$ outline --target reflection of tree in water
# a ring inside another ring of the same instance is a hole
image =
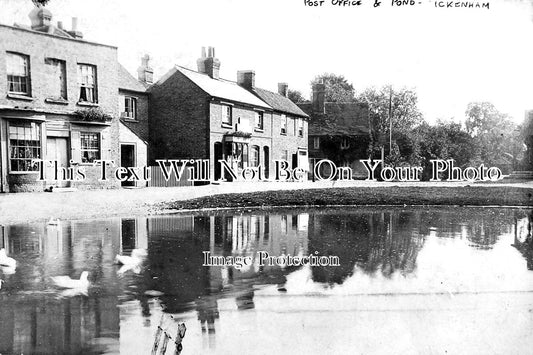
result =
[[[512,246],[519,250],[526,260],[528,270],[533,270],[533,210],[527,212],[519,210],[515,214],[514,242]]]
[[[364,270],[371,273],[381,270],[384,275],[389,276],[398,271],[404,274],[412,272],[416,266],[416,258],[423,242],[422,234],[417,231],[420,224],[420,213],[416,212],[405,213],[389,212],[352,213],[337,215],[326,215],[316,214],[311,216],[310,223],[310,230],[309,251],[317,250],[321,255],[334,255],[339,257],[341,266],[312,267],[313,281],[331,284],[335,283],[340,284],[353,273],[356,264]]]
[[[436,228],[436,237],[450,237],[454,238],[461,237],[466,237],[473,247],[481,249],[491,249],[502,234],[511,232],[514,218],[511,211],[507,210],[491,209],[465,209],[463,214],[453,210],[441,210],[429,213],[432,225]]]

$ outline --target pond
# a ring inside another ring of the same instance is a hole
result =
[[[290,354],[475,353],[528,353],[533,342],[533,250],[527,240],[532,211],[524,209],[467,208],[366,207],[338,209],[249,211],[71,221],[51,221],[47,223],[0,226],[0,245],[17,263],[17,268],[2,267],[0,277],[4,281],[0,293],[0,354],[151,354],[159,326],[170,336],[166,354],[175,354],[174,340],[179,322],[187,325],[182,354]],[[277,257],[290,255],[303,260],[310,255],[335,257],[339,265],[295,265],[260,263],[259,251]],[[78,280],[83,271],[87,271],[90,284],[85,288],[60,288],[53,277],[68,276]],[[206,251],[212,256],[249,258],[247,264],[204,266]],[[133,256],[127,265],[115,265],[116,255]],[[161,351],[164,335],[159,340],[157,354]]]

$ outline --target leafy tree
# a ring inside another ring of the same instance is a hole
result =
[[[49,3],[50,0],[33,0],[31,1],[35,4],[34,5],[38,7],[45,6]]]
[[[325,83],[325,102],[354,102],[354,95],[355,91],[353,85],[347,81],[347,79],[343,76],[330,73],[325,73],[315,77],[311,82],[311,86],[317,83]]]
[[[302,103],[306,101],[301,92],[297,90],[290,90],[289,88],[288,93],[288,97],[292,102],[297,103]]]
[[[388,139],[391,131],[391,121],[392,123],[392,136],[394,141],[398,138],[406,139],[405,135],[422,122],[422,115],[417,106],[418,102],[417,93],[413,90],[403,88],[399,90],[395,90],[390,86],[384,86],[380,88],[371,87],[358,94],[356,98],[359,102],[366,103],[369,109],[371,120],[371,151],[374,156],[380,152],[382,148],[386,147],[390,150]],[[402,151],[401,145],[398,150]]]
[[[499,165],[506,161],[515,163],[523,151],[522,142],[520,138],[520,130],[516,124],[512,121],[508,115],[497,110],[495,106],[489,102],[472,102],[467,106],[465,123],[467,132],[472,136],[477,148],[477,162],[487,165]]]

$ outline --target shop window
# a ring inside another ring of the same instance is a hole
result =
[[[259,166],[260,162],[260,148],[257,146],[252,146],[251,150],[251,154],[250,165],[253,167],[255,167]]]
[[[10,167],[10,171],[15,172],[38,171],[39,167],[37,162],[33,161],[35,159],[41,159],[41,125],[34,122],[9,122]]]
[[[100,133],[84,132],[80,132],[81,144],[81,155],[82,163],[91,163],[95,161],[100,159],[101,154],[100,143]]]
[[[6,59],[7,69],[6,67],[7,74],[8,92],[14,94],[30,96],[30,78],[29,57],[25,55],[14,53],[8,52]]]

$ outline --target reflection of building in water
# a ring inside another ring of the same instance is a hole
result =
[[[0,297],[0,353],[44,353],[49,354],[72,353],[97,353],[103,351],[103,345],[107,350],[118,349],[119,322],[117,277],[112,261],[119,248],[120,220],[114,219],[95,223],[62,221],[57,224],[17,225],[4,227],[1,242],[11,256],[18,261],[17,273],[2,276],[7,282]],[[96,293],[90,292],[88,297],[59,298],[61,291],[52,288],[49,281],[51,276],[64,275],[78,277],[83,270],[89,271],[91,282],[99,287],[100,280],[105,280],[105,286]]]

